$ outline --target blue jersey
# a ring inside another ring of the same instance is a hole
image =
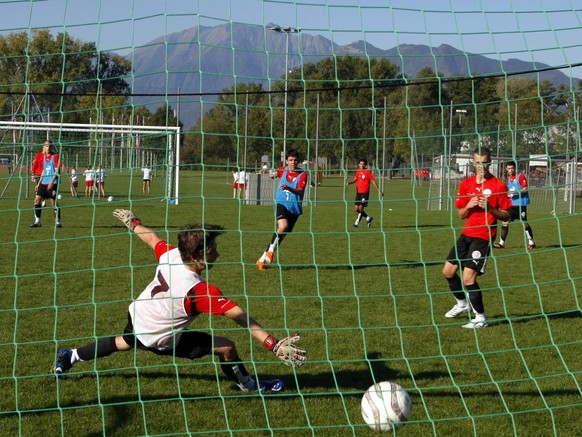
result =
[[[287,178],[287,169],[285,169],[280,179],[275,199],[276,203],[284,206],[290,213],[298,216],[302,214],[302,196],[293,193],[288,190],[284,190],[280,188],[283,185],[296,189],[301,178],[301,173],[290,182]]]
[[[44,185],[48,185],[52,180],[56,173],[56,167],[55,163],[56,159],[54,158],[58,155],[52,154],[48,161],[44,160],[44,164],[41,182]],[[58,177],[55,177],[53,184],[58,184]]]
[[[520,174],[515,176],[514,178],[508,178],[506,184],[510,192],[510,196],[513,206],[528,206],[530,203],[529,193],[527,191],[524,193],[519,193],[523,188],[527,187],[527,183],[524,176]],[[524,180],[524,185],[521,184],[520,180]],[[515,192],[512,195],[511,192]]]

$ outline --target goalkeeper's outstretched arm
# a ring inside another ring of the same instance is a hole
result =
[[[260,324],[251,317],[239,306],[235,306],[224,314],[241,326],[249,328],[253,337],[262,342],[265,347],[272,352],[279,359],[289,366],[300,366],[307,358],[307,351],[298,348],[295,343],[301,338],[298,334],[278,340],[267,332]]]
[[[116,209],[112,214],[121,221],[145,243],[154,250],[157,244],[163,240],[152,230],[142,224],[140,219],[134,216],[134,215],[130,210]]]

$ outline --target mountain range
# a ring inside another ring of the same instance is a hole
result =
[[[357,41],[347,45],[339,45],[320,35],[314,35],[303,32],[299,34],[275,32],[268,27],[240,24],[223,24],[214,26],[198,26],[158,38],[136,49],[131,56],[134,72],[133,90],[136,95],[134,104],[145,105],[154,110],[167,101],[173,108],[177,109],[177,97],[164,98],[165,93],[172,95],[180,93],[180,118],[186,127],[194,125],[200,116],[200,112],[210,109],[218,94],[238,83],[255,82],[268,87],[270,81],[283,79],[286,65],[291,70],[304,63],[315,63],[334,54],[338,56],[368,56],[387,59],[399,66],[406,77],[414,77],[419,70],[428,66],[444,76],[464,76],[471,74],[519,73],[525,71],[524,76],[536,78],[537,73],[527,73],[533,70],[545,70],[549,65],[515,59],[501,60],[462,51],[445,44],[435,47],[423,45],[405,44],[386,50],[381,49],[363,41]],[[539,73],[540,79],[569,86],[571,78],[559,70],[550,70]]]

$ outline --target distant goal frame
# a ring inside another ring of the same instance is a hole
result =
[[[92,124],[68,123],[17,121],[0,121],[0,132],[18,129],[23,132],[20,142],[13,141],[14,146],[25,148],[21,156],[21,168],[24,163],[27,148],[33,145],[26,142],[26,131],[60,132],[64,131],[71,132],[79,132],[93,134],[128,135],[135,139],[140,135],[147,135],[158,134],[167,136],[167,157],[168,174],[165,189],[165,197],[170,204],[179,205],[180,173],[180,151],[181,127],[140,125],[121,125],[96,123]],[[134,152],[138,148],[136,143],[132,142],[132,148]],[[54,135],[53,140],[59,137]]]

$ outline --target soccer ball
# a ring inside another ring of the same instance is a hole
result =
[[[111,202],[115,199],[114,198],[113,196],[109,196],[107,200],[109,201],[107,202]]]
[[[57,199],[60,200],[62,199],[62,195],[60,194],[58,194]]]
[[[361,406],[362,417],[372,430],[386,432],[404,426],[405,422],[410,418],[412,410],[412,403],[409,394],[399,385],[392,382],[384,381],[371,386],[362,397]]]

